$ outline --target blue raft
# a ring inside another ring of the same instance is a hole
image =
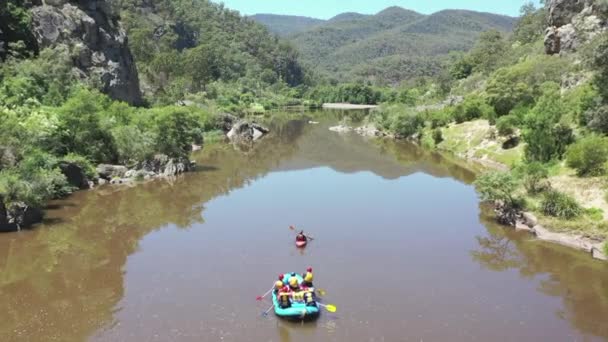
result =
[[[320,308],[316,302],[312,305],[306,305],[304,301],[291,301],[291,306],[287,308],[281,308],[276,294],[273,290],[272,297],[274,306],[274,310],[276,315],[282,318],[300,320],[309,320],[314,319],[318,317],[320,312]],[[303,281],[302,275],[296,274],[294,275],[298,279],[298,283],[301,285]],[[284,279],[287,280],[294,276],[292,273],[287,273],[284,275]]]

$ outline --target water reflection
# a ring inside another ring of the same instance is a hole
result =
[[[130,188],[104,188],[94,191],[80,193],[51,205],[46,224],[35,230],[0,236],[0,302],[3,312],[0,321],[0,341],[80,341],[85,340],[100,330],[119,323],[114,321],[125,293],[125,267],[128,258],[138,250],[140,241],[152,232],[171,226],[185,231],[205,221],[206,203],[249,185],[272,172],[307,169],[326,166],[342,173],[371,172],[387,180],[393,180],[420,172],[441,178],[452,178],[469,185],[474,177],[474,172],[437,153],[424,151],[410,144],[390,141],[369,141],[357,136],[330,133],[327,128],[336,122],[337,117],[324,113],[313,115],[320,125],[308,125],[306,120],[290,120],[272,125],[272,134],[245,153],[230,146],[215,146],[207,148],[195,156],[201,166],[198,171],[169,181],[159,181]],[[505,231],[484,214],[479,218],[486,226],[488,232],[477,237],[478,248],[470,253],[472,258],[486,269],[498,272],[516,269],[524,278],[543,277],[538,291],[547,295],[562,298],[564,305],[559,315],[582,333],[594,336],[608,337],[608,326],[603,318],[608,316],[608,271],[605,264],[591,262],[583,254],[550,245],[530,241],[523,235]],[[277,322],[277,334],[281,341],[295,341],[292,330],[298,328],[298,341],[302,336],[314,341],[317,328],[322,327],[332,336],[336,331],[336,322],[331,320],[301,327],[283,322]],[[312,242],[311,249],[298,251],[298,256],[306,257],[316,247]]]
[[[571,249],[532,239],[527,233],[518,233],[496,225],[492,219],[491,212],[488,208],[482,208],[480,218],[481,222],[487,227],[488,235],[483,237],[477,237],[479,248],[471,252],[472,258],[489,270],[501,272],[511,269],[517,270],[522,278],[541,278],[538,291],[550,296],[562,298],[564,310],[557,311],[555,315],[569,322],[576,329],[587,335],[608,338],[608,324],[605,319],[608,315],[608,265],[603,262],[591,260],[589,256]]]

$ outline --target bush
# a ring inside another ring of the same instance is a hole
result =
[[[95,179],[98,175],[95,166],[85,157],[74,153],[70,153],[60,159],[66,162],[74,164],[81,168],[88,179]]]
[[[598,222],[603,220],[604,216],[604,212],[602,209],[598,208],[590,208],[585,210],[585,214],[592,220]]]
[[[497,121],[496,125],[499,135],[504,136],[509,136],[515,133],[517,126],[521,123],[518,117],[514,115],[508,115],[506,116],[500,117]]]
[[[514,196],[514,194],[518,186],[516,179],[508,172],[489,172],[478,177],[474,184],[475,184],[476,188],[480,195],[482,201],[496,202],[500,202],[509,207],[515,207],[517,202]]]
[[[578,141],[569,148],[566,155],[567,165],[577,170],[578,176],[599,176],[605,174],[606,169],[605,165],[608,160],[608,142],[606,138],[595,135],[590,135]]]
[[[433,129],[446,126],[453,121],[453,114],[449,108],[444,108],[444,109],[426,112],[425,116],[430,123]]]
[[[542,212],[546,215],[564,219],[573,219],[579,217],[583,212],[582,207],[577,203],[575,199],[568,195],[554,190],[553,190],[546,193],[541,203]]]
[[[202,144],[203,140],[203,135],[202,128],[195,113],[191,109],[183,107],[167,107],[159,110],[155,121],[156,151],[167,155],[173,158],[188,158],[192,149],[192,143]]]
[[[548,168],[544,165],[538,162],[532,162],[530,163],[522,164],[514,169],[515,172],[521,180],[527,192],[532,195],[537,194],[545,190],[549,187],[548,183],[544,181],[548,178],[549,174]]]
[[[454,110],[453,116],[456,122],[459,123],[470,121],[484,117],[485,118],[492,116],[492,108],[483,101],[480,97],[476,96],[473,96],[466,98],[464,102],[458,105]]]
[[[439,128],[437,128],[433,130],[432,137],[435,144],[436,145],[437,145],[444,141],[443,135],[442,134],[442,130]]]
[[[592,108],[587,110],[584,114],[584,118],[583,122],[586,123],[587,127],[592,130],[599,133],[608,133],[608,106],[604,105],[596,108]]]
[[[424,121],[419,114],[411,110],[407,110],[397,114],[393,118],[391,126],[392,131],[403,138],[407,138],[412,136],[417,133],[420,128],[424,126]]]
[[[115,142],[118,153],[120,163],[127,165],[133,164],[144,161],[154,154],[154,150],[156,138],[153,132],[143,131],[136,126],[131,125],[115,127],[112,131],[112,135]]]

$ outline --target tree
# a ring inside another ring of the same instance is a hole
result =
[[[529,163],[525,163],[519,166],[514,169],[514,173],[522,180],[524,186],[528,193],[533,195],[547,189],[549,186],[546,182],[542,182],[547,179],[549,175],[549,172],[546,166],[541,163],[537,162],[531,162]]]
[[[504,39],[502,33],[496,30],[492,30],[481,33],[475,46],[471,51],[469,56],[474,67],[473,66],[474,71],[478,71],[486,74],[490,73],[498,68],[504,56],[508,50],[507,42]]]
[[[566,150],[568,145],[574,141],[572,129],[560,122],[563,105],[558,84],[548,83],[543,86],[544,95],[538,100],[536,105],[528,115],[526,119],[526,128],[523,135],[527,144],[525,152],[528,161],[548,162],[554,159],[561,159]]]
[[[169,107],[158,110],[155,122],[156,150],[173,158],[187,159],[192,149],[192,144],[197,143],[201,144],[203,141],[202,132],[202,128],[196,116],[190,109],[182,107]]]
[[[520,18],[514,30],[513,39],[515,41],[524,44],[528,44],[536,42],[544,33],[544,31],[548,25],[547,20],[547,14],[545,8],[537,9],[533,2],[530,2],[523,5],[520,11]]]
[[[566,156],[568,166],[576,169],[579,176],[599,176],[605,174],[606,170],[606,162],[608,162],[608,141],[603,137],[596,135],[590,135],[579,140],[568,149]]]
[[[515,197],[514,194],[518,186],[516,179],[509,172],[490,172],[482,175],[475,181],[476,188],[480,195],[482,201],[492,203],[496,208],[498,212],[498,221],[503,224],[510,225],[515,225],[516,221],[517,215],[522,206],[520,200]]]

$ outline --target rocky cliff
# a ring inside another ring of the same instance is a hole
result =
[[[35,53],[45,48],[63,48],[70,53],[76,74],[81,78],[97,86],[112,98],[134,104],[140,104],[142,100],[138,76],[133,57],[127,43],[127,37],[119,22],[119,18],[111,9],[110,3],[105,0],[28,0],[21,3],[22,9],[29,11],[31,20],[29,27],[19,29],[14,29],[9,20],[19,21],[8,10],[0,8],[0,16],[7,25],[0,25],[0,58],[6,51],[8,44],[17,40],[25,41],[25,37],[32,37],[33,42],[30,44],[26,41],[27,48]]]
[[[550,26],[546,29],[545,46],[546,53],[553,54],[574,52],[583,44],[589,41],[599,34],[606,31],[608,14],[608,4],[603,0],[548,0],[546,4],[549,15],[548,21]]]

